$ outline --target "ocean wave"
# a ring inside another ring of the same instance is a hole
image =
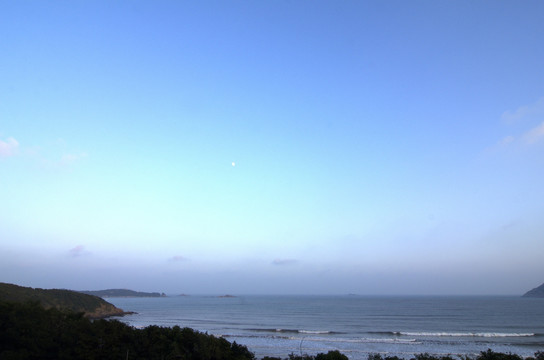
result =
[[[298,330],[298,333],[305,334],[329,334],[332,332],[328,331],[322,331],[304,330]]]
[[[421,344],[421,342],[419,342],[415,339],[408,339],[388,338],[363,338],[361,342],[376,343],[391,343],[412,344]]]
[[[510,333],[488,332],[404,332],[393,332],[394,335],[411,336],[441,337],[485,337],[489,338],[496,337],[531,337],[536,335],[533,333]]]
[[[239,334],[215,334],[213,335],[228,338],[245,338],[266,339],[271,339],[290,340],[300,340],[300,338],[291,336],[269,335],[261,335]]]
[[[345,338],[327,339],[322,339],[316,338],[314,339],[304,339],[306,340],[335,342],[354,343],[369,343],[369,344],[373,343],[394,344],[422,344],[415,339],[410,339],[388,338],[369,338],[349,339]]]
[[[302,330],[296,329],[286,329],[278,328],[274,329],[264,328],[265,329],[262,328],[258,329],[248,329],[246,330],[257,332],[264,332],[285,333],[292,333],[307,334],[311,335],[328,334],[342,334],[339,332],[337,332],[325,330],[308,330],[300,329]]]
[[[267,335],[234,334],[222,334],[221,337],[230,338],[234,337],[237,338],[264,338],[271,339],[292,340],[308,342],[317,342],[340,343],[363,343],[402,344],[421,344],[421,342],[416,339],[385,338],[357,338],[327,337],[311,337],[313,336],[304,337],[297,336]]]

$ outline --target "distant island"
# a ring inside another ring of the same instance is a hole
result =
[[[68,310],[77,313],[84,313],[85,317],[94,319],[131,314],[131,312],[126,312],[118,308],[99,297],[63,289],[45,289],[25,287],[6,283],[0,283],[0,302],[11,303],[37,303],[46,309]]]
[[[527,292],[522,296],[524,297],[543,298],[544,298],[544,284],[542,284],[542,285]]]
[[[84,294],[97,296],[102,298],[115,297],[166,297],[165,293],[151,292],[142,292],[125,289],[106,289],[108,290],[86,291],[78,291]]]

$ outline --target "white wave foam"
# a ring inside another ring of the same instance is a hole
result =
[[[418,343],[416,339],[398,339],[392,338],[394,339],[386,338],[363,338],[361,342],[376,343],[392,343],[409,344],[413,344]]]
[[[303,330],[298,330],[299,333],[306,334],[328,334],[331,332],[329,331],[319,331]]]
[[[533,333],[504,333],[486,332],[482,333],[462,332],[455,333],[453,332],[394,332],[398,335],[411,336],[418,336],[441,337],[529,337],[536,335]]]
[[[304,338],[304,341],[322,342],[337,343],[377,343],[400,344],[422,344],[415,339],[408,339],[386,338],[326,338],[314,337]],[[297,340],[301,338],[293,337],[292,339]]]

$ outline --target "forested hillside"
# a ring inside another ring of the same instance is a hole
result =
[[[36,303],[0,303],[0,359],[68,359],[72,360],[83,359],[87,360],[98,359],[173,359],[196,360],[250,360],[254,358],[252,353],[248,351],[246,347],[231,343],[224,339],[205,334],[186,328],[175,327],[165,328],[150,326],[143,329],[136,329],[116,320],[90,320],[83,315],[51,308],[47,310]]]
[[[123,310],[118,308],[99,297],[80,293],[74,291],[57,289],[44,289],[24,287],[12,284],[0,283],[0,301],[5,302],[15,302],[19,303],[32,302],[37,302],[46,309],[52,308],[69,310],[75,312],[83,312],[87,317],[94,318],[99,318],[126,314]]]

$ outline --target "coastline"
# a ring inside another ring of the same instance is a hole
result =
[[[366,360],[369,353],[378,353],[407,358],[419,353],[428,353],[437,355],[454,354],[474,356],[488,349],[503,353],[515,353],[525,357],[533,356],[536,350],[544,350],[544,317],[541,299],[530,299],[512,296],[418,297],[330,296],[238,296],[234,298],[220,298],[209,296],[170,297],[159,299],[110,299],[116,305],[139,313],[119,319],[123,322],[141,329],[149,325],[187,327],[214,335],[246,346],[258,356],[284,357],[292,352],[314,354],[331,350],[338,350],[348,355],[351,360]]]

